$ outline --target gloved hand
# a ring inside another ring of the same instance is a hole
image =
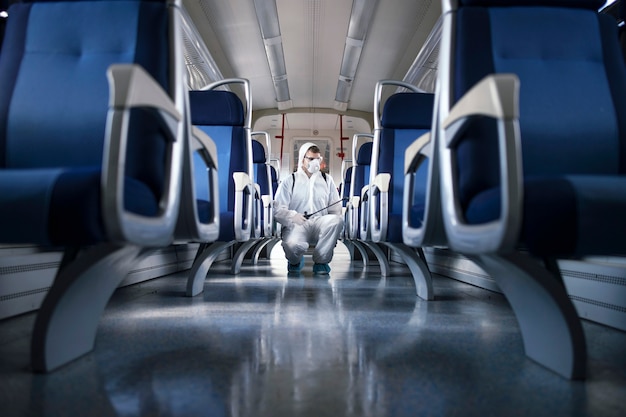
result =
[[[297,225],[301,225],[305,223],[307,219],[306,219],[304,215],[300,213],[296,213],[291,219],[292,222]]]

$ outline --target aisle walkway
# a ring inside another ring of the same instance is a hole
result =
[[[271,258],[253,266],[245,264],[239,277],[228,275],[229,265],[216,264],[206,280],[203,296],[185,298],[185,275],[179,274],[120,289],[108,305],[100,325],[94,352],[49,375],[32,375],[28,369],[29,342],[33,313],[0,322],[0,416],[253,416],[257,417],[340,416],[626,416],[626,333],[585,322],[590,354],[588,382],[569,382],[525,358],[515,317],[501,295],[441,277],[435,277],[436,301],[426,302],[415,297],[413,282],[405,268],[395,264],[393,277],[382,280],[375,265],[364,270],[360,263],[351,264],[343,245],[338,249],[329,278],[312,277],[310,258],[301,277],[287,278],[285,261],[278,245]]]

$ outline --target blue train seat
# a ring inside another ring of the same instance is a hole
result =
[[[242,243],[233,257],[231,272],[237,273],[244,255],[255,240],[254,231],[255,226],[254,211],[256,188],[253,181],[252,158],[252,144],[250,128],[251,117],[250,108],[250,90],[249,81],[242,79],[223,79],[200,90],[188,92],[192,125],[210,137],[217,145],[217,158],[219,190],[219,234],[214,243],[201,244],[188,277],[186,295],[193,296],[200,294],[203,290],[204,281],[213,262],[219,254],[235,244]],[[228,84],[241,84],[246,98],[246,107],[234,92],[216,89]]]
[[[279,241],[276,223],[273,216],[273,201],[276,190],[278,186],[278,177],[275,168],[270,165],[269,155],[271,151],[271,143],[269,133],[262,131],[252,132],[252,137],[262,137],[264,142],[254,139],[252,141],[254,173],[254,179],[259,188],[260,198],[258,205],[261,216],[259,217],[261,228],[260,238],[252,247],[249,251],[251,262],[255,266],[258,262],[259,257],[263,252],[268,259],[271,251],[275,244]]]
[[[272,165],[270,165],[270,169],[272,188],[272,195],[275,195],[279,185],[279,179],[277,169]]]
[[[274,165],[270,163],[269,168],[270,166],[270,171],[272,187],[272,196],[275,196],[280,182],[278,170]],[[274,220],[273,223],[274,233],[277,237],[280,236],[280,229],[281,225]],[[270,162],[272,161],[270,158]],[[272,203],[273,205],[273,200]],[[273,212],[272,215],[273,217]],[[269,251],[268,254],[269,256]]]
[[[253,158],[254,182],[259,185],[262,204],[262,208],[260,213],[261,229],[261,236],[266,237],[272,236],[273,210],[270,208],[273,201],[273,189],[271,171],[265,149],[262,143],[257,140],[252,140],[252,146]],[[269,134],[266,132],[251,132],[253,136],[265,135],[266,143],[269,142]]]
[[[346,169],[342,169],[344,178],[341,186],[340,195],[344,200],[343,205],[344,227],[342,236],[342,240],[348,249],[352,260],[361,260],[366,268],[369,263],[369,255],[363,245],[358,241],[359,227],[358,220],[360,195],[355,197],[355,188],[353,184],[357,169],[360,177],[367,176],[369,179],[369,165],[371,158],[371,141],[374,135],[368,134],[357,134],[353,134],[352,143],[352,153],[353,159],[342,161],[342,168],[349,160],[350,166]],[[369,149],[368,156],[362,166],[358,169],[357,158],[357,153],[364,154],[366,149]],[[359,252],[358,257],[355,253],[355,248]],[[363,175],[366,165],[368,170]],[[365,180],[360,183],[363,184],[369,180]]]
[[[346,169],[343,182],[342,181],[341,198],[344,199],[343,206],[345,207],[348,197],[349,199],[349,195],[351,184],[351,180],[353,167],[351,166]]]
[[[432,247],[445,248],[447,244],[441,211],[441,197],[439,173],[439,155],[437,143],[439,137],[436,133],[437,129],[434,123],[432,129],[418,138],[406,148],[404,164],[404,182],[402,216],[402,237],[405,244],[419,251],[426,247]],[[435,103],[434,110],[438,107]]]
[[[371,160],[372,158],[373,135],[369,135],[372,141],[365,142],[360,147],[356,141],[359,138],[355,136],[353,144],[356,146],[353,148],[357,155],[355,164],[353,168],[353,176],[351,183],[350,210],[353,212],[348,216],[349,226],[349,238],[367,240],[368,231],[367,224],[368,219],[367,212],[367,200],[370,181]]]
[[[352,159],[344,159],[341,166],[342,180],[338,187],[339,195],[343,200],[341,205],[345,208],[347,202],[349,198],[351,182],[352,174]]]
[[[373,134],[354,134],[352,142],[352,154],[356,156],[353,163],[350,184],[350,191],[344,214],[344,242],[348,247],[355,260],[351,245],[358,249],[365,267],[370,263],[371,258],[370,253],[377,260],[382,276],[387,276],[389,272],[389,263],[386,255],[380,247],[367,239],[368,233],[367,224],[368,200],[370,185],[370,167],[372,154]]]
[[[506,296],[518,319],[527,356],[566,378],[579,379],[586,377],[586,343],[581,323],[564,285],[558,265],[558,259],[596,255],[626,255],[626,192],[626,71],[619,47],[616,22],[612,17],[596,12],[605,1],[494,1],[462,1],[444,11],[444,36],[450,43],[441,45],[443,55],[452,58],[439,68],[441,91],[439,109],[442,200],[445,227],[450,248],[469,256],[494,278]]]
[[[130,270],[133,261],[147,248],[168,246],[172,241],[178,213],[182,158],[186,127],[184,90],[186,75],[179,64],[183,58],[178,40],[167,35],[179,32],[180,16],[176,8],[166,1],[31,1],[14,4],[10,9],[0,60],[0,243],[32,244],[65,249],[64,256],[52,286],[38,312],[32,336],[31,363],[33,371],[48,372],[92,350],[99,319],[111,295]]]
[[[353,139],[352,146],[355,156],[351,171],[350,186],[348,189],[348,200],[346,204],[346,208],[344,226],[346,239],[355,240],[359,238],[360,226],[360,204],[361,192],[365,185],[369,184],[369,169],[371,161],[371,151],[373,135],[369,134],[354,134]],[[368,141],[359,143],[361,137]]]
[[[375,129],[372,155],[371,174],[372,178],[369,199],[369,227],[371,241],[382,243],[400,255],[410,269],[416,285],[416,293],[423,299],[430,300],[434,298],[431,276],[422,251],[411,250],[403,243],[402,228],[404,185],[404,172],[405,150],[418,138],[430,131],[434,104],[434,95],[422,92],[414,86],[400,81],[382,80],[377,83],[375,95]],[[410,91],[393,94],[384,102],[382,114],[380,110],[383,89],[388,86],[405,88]]]

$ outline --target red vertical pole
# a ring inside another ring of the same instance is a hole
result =
[[[340,115],[340,152],[336,155],[341,158],[343,162],[345,157],[345,153],[343,149],[343,142],[344,140],[348,140],[349,138],[343,136],[343,115]]]
[[[276,138],[281,140],[280,155],[279,159],[280,161],[280,167],[282,170],[282,163],[283,151],[284,139],[285,119],[285,113],[282,113],[282,120],[281,135],[276,135]]]

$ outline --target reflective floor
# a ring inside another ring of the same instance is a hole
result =
[[[584,382],[568,382],[525,357],[517,323],[503,296],[442,277],[434,277],[436,300],[428,302],[417,299],[408,269],[395,264],[392,277],[381,278],[376,265],[364,269],[360,262],[351,263],[343,245],[338,246],[330,277],[312,277],[310,257],[301,277],[287,277],[284,256],[277,246],[270,260],[261,260],[257,266],[245,265],[240,276],[231,276],[227,263],[214,265],[206,281],[204,294],[190,299],[184,296],[186,281],[183,273],[119,289],[107,307],[98,330],[95,351],[48,375],[33,374],[28,370],[30,333],[34,318],[33,313],[0,322],[0,416],[266,416],[277,417],[316,416],[626,416],[626,333],[588,322],[584,323],[589,353],[589,379]]]

